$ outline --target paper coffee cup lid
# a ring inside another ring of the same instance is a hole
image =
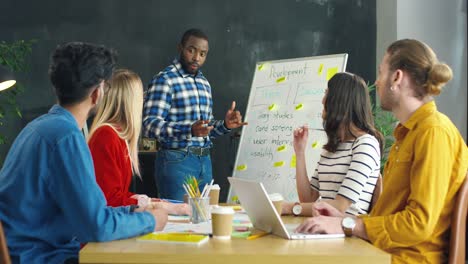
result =
[[[211,188],[211,190],[220,190],[220,186],[217,184],[213,184]]]
[[[279,201],[284,200],[282,195],[279,193],[273,193],[268,195],[271,201]]]
[[[219,206],[212,208],[211,213],[220,214],[234,214],[234,209],[231,207],[222,206]]]

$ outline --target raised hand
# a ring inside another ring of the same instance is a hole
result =
[[[295,129],[293,134],[294,136],[293,144],[296,155],[305,153],[309,132],[309,129],[307,125],[305,125]]]
[[[204,137],[208,136],[213,127],[208,125],[209,121],[207,120],[201,120],[197,121],[192,125],[191,130],[192,135],[196,137]]]
[[[235,100],[234,102],[233,100],[231,107],[226,113],[224,123],[225,121],[225,125],[228,129],[232,129],[240,127],[249,124],[246,122],[242,122],[242,116],[239,111],[235,110],[236,104]]]

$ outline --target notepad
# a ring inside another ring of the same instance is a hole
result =
[[[137,238],[137,241],[157,242],[164,243],[186,244],[197,245],[203,244],[209,240],[209,237],[206,235],[202,235],[182,233],[151,233]]]

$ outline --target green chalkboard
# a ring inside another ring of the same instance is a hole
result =
[[[202,28],[209,36],[210,51],[203,71],[213,87],[214,114],[219,120],[223,117],[232,100],[236,100],[239,110],[245,112],[256,62],[344,53],[349,54],[347,70],[358,74],[371,81],[375,80],[376,12],[376,0],[368,0],[175,0],[169,1],[147,0],[130,1],[126,0],[96,0],[64,1],[56,0],[30,1],[2,0],[0,22],[0,39],[7,41],[22,39],[37,39],[30,62],[30,72],[20,77],[26,91],[19,99],[20,106],[29,118],[43,113],[55,100],[47,74],[50,53],[60,43],[70,41],[85,41],[99,43],[115,48],[119,53],[119,65],[133,70],[140,74],[145,84],[157,73],[171,62],[176,55],[176,45],[185,30],[192,27]],[[232,173],[239,138],[226,136],[216,140],[212,155],[215,180],[221,185],[221,201],[226,197],[228,188],[226,177]],[[28,120],[10,119],[5,134],[13,139]],[[10,145],[2,145],[0,149],[0,157],[3,158]]]

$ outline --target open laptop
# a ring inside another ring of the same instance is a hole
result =
[[[280,216],[275,209],[273,204],[269,198],[267,193],[262,183],[232,177],[228,177],[229,181],[240,201],[242,206],[247,213],[252,223],[255,228],[284,238],[293,240],[298,239],[313,239],[336,238],[343,238],[345,234],[318,234],[296,233],[294,231],[298,224],[286,225],[284,224]]]

